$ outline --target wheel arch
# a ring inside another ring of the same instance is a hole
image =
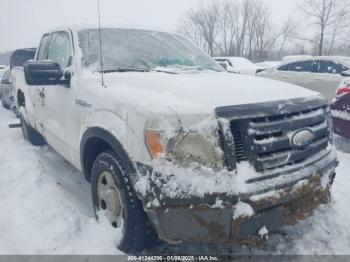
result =
[[[24,92],[20,89],[19,88],[16,95],[17,99],[17,104],[19,109],[21,106],[25,106],[25,97]]]
[[[136,169],[132,161],[123,146],[117,138],[112,134],[108,131],[102,128],[98,127],[91,127],[85,131],[82,137],[80,145],[80,157],[81,167],[85,176],[89,182],[91,178],[91,171],[93,166],[93,162],[99,154],[107,150],[113,150],[118,156],[121,163],[126,170],[128,174],[136,174]]]

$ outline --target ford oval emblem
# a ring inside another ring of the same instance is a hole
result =
[[[313,131],[309,129],[302,129],[304,130],[299,130],[294,133],[291,140],[292,145],[298,148],[301,148],[306,146],[312,143],[315,137],[315,135]]]

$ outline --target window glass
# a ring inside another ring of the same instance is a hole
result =
[[[42,38],[39,49],[38,54],[37,60],[47,60],[48,56],[48,52],[51,40],[51,35],[47,34],[49,35],[46,35]]]
[[[8,71],[5,71],[4,76],[3,74],[3,79],[6,80],[8,79]]]
[[[347,71],[350,69],[346,66],[342,64],[338,64],[340,71],[339,69],[339,74],[342,72]]]
[[[306,61],[295,62],[290,64],[289,65],[289,70],[287,71],[302,72],[311,72],[312,70],[313,64],[313,60],[308,60]]]
[[[108,28],[101,28],[102,41],[101,45],[103,60],[103,70],[116,70],[124,68],[136,68],[146,70],[159,68],[184,69],[196,69],[201,70],[206,69],[218,71],[224,71],[213,59],[188,40],[179,35],[147,30],[124,29]],[[83,54],[83,65],[91,71],[96,71],[100,70],[100,52],[99,29],[85,29],[78,32],[79,44]]]
[[[52,41],[51,48],[50,46],[49,52],[48,59],[58,63],[61,67],[61,69],[64,69],[68,67],[70,62],[71,52],[70,40],[68,34],[64,32],[59,32],[54,34]]]
[[[335,74],[339,74],[344,71],[348,70],[349,69],[345,66],[341,64],[333,62],[334,61],[324,60],[319,60],[316,67],[316,72],[321,73]]]
[[[2,79],[5,80],[10,80],[10,70],[8,70],[10,69],[6,70],[4,74]]]
[[[277,70],[282,71],[288,71],[289,64],[285,65],[284,65],[278,68]]]

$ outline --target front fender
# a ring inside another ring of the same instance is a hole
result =
[[[144,161],[150,157],[144,143],[144,123],[146,120],[142,117],[129,116],[126,112],[120,112],[116,113],[109,110],[100,110],[91,114],[86,120],[80,131],[80,152],[84,152],[83,149],[85,144],[90,138],[95,137],[101,138],[106,142],[118,153],[117,149],[123,151],[128,158],[130,162]],[[134,123],[132,128],[128,121],[132,121]],[[81,165],[84,162],[80,161]],[[82,165],[82,171],[84,166]]]

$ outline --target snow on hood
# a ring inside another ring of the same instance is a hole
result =
[[[251,76],[228,74],[230,73],[207,72],[184,74],[171,74],[154,72],[148,73],[119,73],[105,74],[105,82],[110,92],[129,105],[146,112],[169,113],[175,111],[180,114],[213,114],[215,108],[224,106],[248,104],[277,101],[296,98],[307,97],[318,95],[318,93],[290,84],[273,80]]]

